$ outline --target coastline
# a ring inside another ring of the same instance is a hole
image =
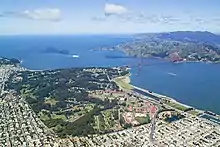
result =
[[[131,89],[127,89],[130,90],[136,89],[144,92],[151,95],[158,97],[160,99],[166,99],[170,101],[171,101],[171,102],[184,107],[188,109],[189,108],[193,108],[194,110],[199,112],[200,113],[204,113],[204,110],[197,109],[189,105],[181,103],[182,102],[179,102],[173,98],[169,97],[165,95],[157,94],[159,93],[152,92],[147,89],[136,86],[131,83],[131,79],[130,78],[131,74],[128,75],[120,77],[117,77],[123,80],[123,82],[124,82],[130,86],[131,87],[133,88]]]
[[[154,96],[158,97],[160,99],[164,99],[168,100],[173,104],[175,104],[185,108],[186,109],[192,108],[193,110],[191,111],[194,111],[190,114],[195,115],[199,117],[203,115],[210,115],[206,113],[207,111],[208,110],[204,110],[198,109],[189,105],[181,103],[182,102],[179,102],[173,98],[169,97],[165,95],[163,95],[150,91],[147,89],[143,88],[133,85],[129,82],[131,82],[130,76],[131,74],[128,75],[126,75],[127,77],[125,78],[124,76],[125,81],[124,79],[124,82],[128,82],[127,84],[131,86],[133,88],[130,90],[136,89],[151,95]],[[211,116],[213,117],[220,120],[220,115],[216,113],[213,114],[216,114]],[[176,108],[172,106],[170,106],[176,109],[179,109],[177,108]],[[214,112],[208,111],[209,112],[213,113]],[[182,111],[184,110],[179,110]]]
[[[126,56],[126,58],[140,58],[147,59],[151,58],[165,60],[163,61],[168,61],[174,63],[178,63],[176,64],[181,63],[201,63],[216,64],[220,64],[220,60],[218,61],[212,61],[206,60],[208,61],[202,60],[193,60],[185,59],[178,61],[174,62],[174,60],[173,62],[171,58],[166,58],[153,56],[149,54],[150,55],[145,56],[141,56],[131,55],[130,53],[123,49],[106,49],[104,50],[117,51],[122,51]],[[123,57],[118,57],[121,58],[125,58]],[[103,51],[102,48],[101,51]]]

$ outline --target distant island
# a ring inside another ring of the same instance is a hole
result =
[[[41,51],[44,53],[52,53],[66,55],[70,55],[70,52],[68,50],[62,49],[58,49],[53,47],[49,47]]]
[[[145,58],[152,57],[161,58],[175,62],[188,61],[192,61],[211,62],[216,63],[220,62],[220,36],[214,34],[209,32],[201,32],[179,31],[181,32],[160,33],[142,34],[136,35],[134,40],[124,43],[118,45],[111,48],[102,47],[102,50],[119,50],[125,52],[127,56]]]

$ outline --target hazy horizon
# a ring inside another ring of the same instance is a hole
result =
[[[57,34],[36,34],[32,33],[28,34],[0,34],[0,36],[94,36],[92,35],[97,36],[104,36],[108,35],[113,36],[111,35],[120,36],[128,36],[133,35],[131,36],[135,35],[150,34],[168,33],[179,32],[208,32],[216,35],[220,35],[220,32],[218,33],[213,32],[209,31],[191,31],[185,30],[187,31],[181,30],[179,31],[170,31],[164,32],[166,31],[162,32],[146,32],[134,33],[130,32],[126,33],[80,33],[72,34],[74,33],[68,34],[63,33]]]

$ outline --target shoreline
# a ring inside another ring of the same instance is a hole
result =
[[[183,59],[182,61],[178,61],[174,62],[169,58],[165,58],[153,56],[149,55],[150,56],[140,56],[130,55],[129,52],[126,51],[122,49],[111,49],[113,50],[109,49],[105,49],[107,50],[114,51],[121,51],[125,54],[127,58],[137,58],[148,59],[152,58],[155,59],[159,59],[170,62],[171,63],[179,64],[180,63],[201,63],[216,64],[220,64],[220,61],[206,61],[204,60],[205,61],[195,60],[189,60],[185,59],[185,60]],[[102,51],[104,50],[99,50]]]
[[[147,93],[155,96],[161,99],[164,98],[172,101],[173,102],[177,103],[184,106],[188,108],[195,108],[189,105],[185,104],[179,102],[173,98],[169,97],[165,95],[163,95],[153,92],[150,93],[148,89],[141,88],[133,85],[131,86],[134,87],[136,89],[143,91]]]
[[[193,108],[194,110],[200,112],[198,113],[203,113],[207,110],[201,110],[189,105],[181,103],[182,102],[179,102],[173,98],[170,97],[165,95],[159,94],[154,92],[150,92],[148,89],[139,87],[134,85],[131,83],[131,79],[130,78],[131,74],[121,77],[118,78],[123,78],[123,82],[127,82],[125,83],[129,85],[133,88],[130,90],[136,89],[147,93],[148,94],[158,97],[160,99],[164,98],[165,99],[170,100],[172,102],[187,108],[187,109],[189,108]],[[217,115],[219,114],[214,113]]]
[[[141,91],[146,92],[148,94],[158,97],[160,99],[164,98],[165,99],[169,100],[174,103],[184,107],[187,109],[189,108],[193,108],[193,111],[197,111],[198,113],[197,117],[198,116],[199,118],[199,115],[203,114],[208,115],[206,112],[206,111],[211,112],[215,114],[215,116],[212,115],[212,117],[214,117],[220,120],[220,115],[217,113],[211,111],[198,109],[192,106],[185,104],[182,103],[178,101],[171,97],[165,96],[167,95],[163,95],[153,92],[149,92],[149,90],[147,89],[136,86],[129,83],[128,84],[135,89],[137,89]],[[128,77],[129,79],[131,78],[129,77]],[[130,79],[129,81],[131,81]],[[176,107],[175,109],[177,109]]]

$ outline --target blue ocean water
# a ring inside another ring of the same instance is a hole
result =
[[[143,67],[137,76],[133,74],[131,79],[133,84],[143,88],[146,88],[152,91],[172,97],[178,101],[188,105],[193,106],[197,108],[205,110],[209,110],[220,114],[220,64],[196,63],[197,62],[191,63],[182,63],[176,64],[174,63],[168,62],[164,64],[159,64],[156,66],[147,66]],[[154,61],[148,61],[146,62],[156,62]]]
[[[158,59],[145,59],[142,61],[143,65],[140,69],[136,67],[140,63],[140,59],[130,58],[106,58],[107,55],[123,55],[123,52],[109,51],[90,51],[103,46],[112,46],[132,39],[132,37],[126,36],[98,35],[79,35],[77,36],[0,36],[0,56],[11,57],[17,58],[23,61],[22,66],[31,69],[49,69],[73,67],[103,66],[101,67],[110,66],[130,65],[133,68],[131,69],[132,77],[131,75],[132,84],[166,95],[170,96],[181,102],[195,107],[200,109],[209,110],[220,114],[220,64],[194,63],[184,63],[176,64]],[[69,55],[46,53],[41,52],[49,47],[52,47],[61,50],[68,50],[71,54],[75,54],[79,55],[79,58],[74,58]]]
[[[123,59],[118,62],[118,61],[105,58],[106,55],[123,54],[118,52],[106,51],[91,51],[92,49],[96,49],[103,46],[110,46],[118,44],[131,39],[130,37],[122,37],[103,35],[93,35],[87,36],[82,35],[78,36],[5,36],[0,36],[0,56],[12,57],[16,57],[23,61],[23,66],[27,68],[34,69],[48,69],[61,68],[74,67],[97,66],[111,66],[120,65],[123,63]],[[69,55],[42,53],[42,51],[50,47],[55,48],[61,50],[68,50],[72,54],[76,54],[80,56],[80,58],[73,58]]]

